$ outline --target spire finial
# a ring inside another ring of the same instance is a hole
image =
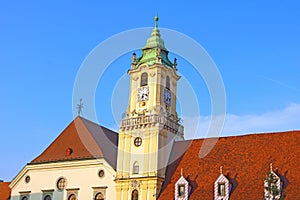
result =
[[[224,167],[220,166],[220,174],[223,174],[223,168]]]
[[[159,27],[158,26],[158,22],[159,18],[157,14],[154,18],[155,24],[155,28]]]
[[[82,99],[81,97],[80,100],[79,104],[77,104],[78,115],[79,117],[82,113],[83,106]]]
[[[183,176],[183,168],[181,168],[181,176]]]
[[[273,170],[273,165],[274,164],[270,163],[270,169],[271,173]]]

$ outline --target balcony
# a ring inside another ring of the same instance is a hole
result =
[[[146,115],[138,116],[127,118],[121,120],[120,129],[125,130],[126,130],[149,127],[159,125],[177,135],[183,137],[184,131],[184,127],[176,121],[167,116],[155,114],[151,114],[153,115]]]

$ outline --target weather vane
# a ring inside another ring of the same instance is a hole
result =
[[[79,104],[77,104],[78,117],[79,116],[83,113],[82,112],[83,106],[82,99],[81,97]]]

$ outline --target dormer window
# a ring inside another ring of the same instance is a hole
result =
[[[170,89],[170,79],[168,75],[166,78],[166,87],[169,91]]]
[[[181,176],[178,180],[175,185],[175,200],[188,200],[189,190],[189,185],[188,181],[184,178],[182,170],[181,171]]]
[[[281,182],[279,177],[274,171],[273,173],[272,164],[271,162],[270,166],[270,170],[267,174],[264,180],[264,194],[265,200],[276,200],[280,199],[280,198],[282,194]]]
[[[143,74],[142,72],[140,86],[142,87],[143,86],[147,86],[148,84],[148,75],[145,71]]]
[[[216,181],[215,180],[214,187],[214,200],[229,200],[230,191],[231,187],[231,185],[229,181],[223,174],[222,167],[220,167],[220,175]]]

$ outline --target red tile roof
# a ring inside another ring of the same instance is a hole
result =
[[[8,200],[10,196],[11,192],[11,189],[9,187],[10,182],[0,182],[0,200]]]
[[[76,117],[67,127],[49,146],[45,151],[33,160],[30,164],[42,163],[62,161],[94,158],[103,157],[110,163],[115,170],[116,167],[117,152],[118,138],[118,134],[106,128],[102,127],[95,123],[85,119],[81,117]],[[68,149],[71,150],[71,154],[67,153]]]
[[[191,141],[183,141],[174,143],[172,157],[180,155],[187,148],[186,152],[168,167],[165,181],[159,200],[167,200],[174,199],[174,190],[176,182],[180,177],[182,167],[184,176],[190,182],[192,189],[190,196],[191,200],[203,199],[208,200],[213,199],[214,195],[213,189],[214,183],[219,175],[219,168],[223,165],[223,174],[229,179],[233,186],[231,193],[230,200],[253,199],[263,199],[264,193],[264,188],[263,184],[265,175],[269,170],[270,163],[273,163],[273,170],[277,172],[283,182],[284,187],[287,195],[285,200],[300,199],[300,131],[292,131],[288,132],[271,133],[229,137],[225,137],[219,138],[216,144],[210,153],[203,158],[199,158],[199,151],[205,139],[199,139]],[[209,143],[214,141],[211,139],[206,139]]]

